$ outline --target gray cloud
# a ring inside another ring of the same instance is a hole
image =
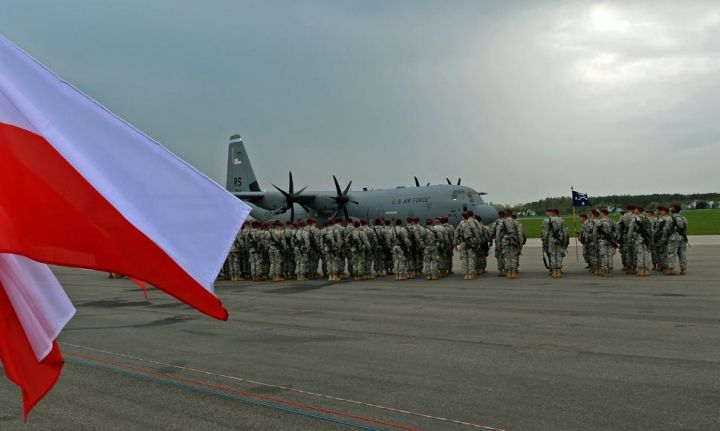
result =
[[[282,183],[291,168],[297,181],[315,188],[330,188],[332,173],[359,186],[410,185],[413,174],[433,183],[460,176],[495,202],[517,202],[567,193],[570,185],[591,194],[715,191],[719,190],[720,126],[716,119],[720,97],[720,8],[712,3],[634,3],[346,2],[133,1],[114,2],[33,0],[0,5],[0,26],[5,35],[64,77],[223,184],[227,137],[237,131],[245,138],[261,184]]]

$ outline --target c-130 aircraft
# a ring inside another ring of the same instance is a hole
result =
[[[321,220],[338,217],[361,219],[383,218],[387,220],[405,220],[409,217],[419,217],[423,223],[425,219],[446,216],[451,224],[457,226],[461,219],[464,211],[470,210],[481,217],[486,225],[497,219],[497,212],[494,207],[485,203],[479,193],[469,187],[460,185],[460,178],[455,185],[447,178],[447,184],[421,186],[416,176],[415,187],[398,187],[390,189],[378,189],[355,191],[351,190],[352,181],[343,189],[333,174],[335,190],[327,191],[306,191],[306,186],[295,192],[291,171],[289,175],[289,186],[286,191],[272,184],[277,191],[261,191],[241,137],[237,134],[230,137],[228,156],[227,179],[226,189],[250,205],[252,217],[260,221],[276,220],[285,221],[313,217]]]

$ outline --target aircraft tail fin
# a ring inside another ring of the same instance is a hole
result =
[[[227,178],[226,187],[229,192],[257,192],[261,191],[240,135],[234,134],[230,139],[228,154]]]

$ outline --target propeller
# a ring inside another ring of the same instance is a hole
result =
[[[420,184],[419,180],[418,180],[417,176],[414,176],[414,179],[416,187],[421,187]],[[429,181],[426,185],[426,186],[430,186],[430,182]]]
[[[451,179],[447,178],[446,179],[448,185],[453,185],[453,183],[449,180]],[[458,178],[457,183],[458,186],[461,185],[461,178]]]
[[[305,211],[310,212],[309,208],[300,202],[300,196],[307,186],[296,192],[294,190],[294,185],[292,172],[289,172],[289,184],[288,191],[283,190],[276,185],[272,184],[285,198],[285,202],[284,206],[272,212],[275,214],[281,214],[291,210],[290,218],[290,222],[294,222],[295,213],[294,208],[295,203],[299,204]]]
[[[358,204],[358,202],[350,199],[349,193],[351,186],[352,182],[351,180],[343,191],[335,175],[333,175],[333,178],[336,192],[336,196],[332,197],[335,201],[338,207],[332,217],[335,218],[342,209],[345,218],[348,218],[349,216],[347,208],[347,203],[351,203]]]

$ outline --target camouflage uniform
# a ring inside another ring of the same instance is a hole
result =
[[[425,236],[424,253],[423,257],[424,261],[424,271],[428,280],[438,280],[440,273],[440,266],[441,256],[439,251],[442,246],[444,241],[445,231],[443,227],[438,222],[428,228]]]
[[[448,223],[447,218],[443,218],[443,226],[445,230],[445,252],[446,250],[444,270],[445,274],[452,274],[454,253],[454,249],[453,244],[455,233],[455,227]]]
[[[311,280],[317,278],[318,274],[318,269],[320,265],[320,260],[322,257],[322,241],[321,237],[322,235],[321,230],[317,228],[314,221],[305,226],[308,233],[310,244],[310,251],[308,257],[308,276]],[[327,277],[327,273],[324,258],[323,260],[323,275]]]
[[[260,281],[264,280],[266,276],[264,259],[268,232],[262,228],[254,227],[249,234],[249,250],[252,281]]]
[[[593,271],[596,265],[592,264],[594,263],[593,254],[597,255],[598,254],[593,252],[593,246],[595,242],[593,235],[595,221],[588,219],[582,224],[579,234],[579,240],[583,247],[583,257],[586,264],[587,268]]]
[[[387,264],[389,251],[386,240],[386,228],[380,220],[377,220],[372,227],[373,232],[377,242],[376,243],[374,261],[374,270],[377,276],[385,276],[388,272]]]
[[[547,255],[549,269],[552,277],[557,278],[562,276],[563,259],[566,255],[566,251],[569,241],[569,237],[567,228],[564,219],[556,215],[544,219],[542,229],[541,238],[544,251]]]
[[[285,251],[283,257],[283,273],[285,278],[289,280],[296,276],[295,261],[295,254],[294,250],[292,246],[292,238],[297,228],[291,224],[286,224],[283,231],[286,245]]]
[[[355,280],[363,280],[367,279],[367,261],[370,255],[371,249],[371,244],[365,232],[358,222],[356,226],[350,233],[348,240],[349,258],[353,269],[352,273]]]
[[[468,217],[465,217],[459,224],[455,232],[454,245],[460,253],[460,257],[465,280],[474,279],[476,275],[476,254],[475,250],[478,245],[480,240],[479,233],[473,223]]]
[[[630,222],[628,228],[628,239],[631,244],[635,255],[633,260],[635,273],[640,276],[647,276],[652,268],[652,263],[650,247],[651,244],[650,239],[650,221],[642,214],[633,214],[630,218]]]
[[[491,237],[494,242],[495,248],[495,257],[497,261],[498,273],[499,276],[505,276],[506,272],[505,263],[503,255],[500,234],[501,219],[498,219],[494,224],[493,228],[491,232]]]
[[[408,220],[406,227],[411,246],[406,251],[406,256],[405,256],[408,275],[411,278],[415,278],[420,270],[421,270],[422,260],[418,260],[418,250],[419,246],[417,229],[418,227],[413,220]]]
[[[393,270],[396,280],[405,280],[408,276],[407,257],[412,247],[412,245],[407,228],[401,225],[396,225],[391,228],[390,243],[392,245],[393,265]]]
[[[252,228],[248,222],[242,229],[239,234],[240,255],[241,279],[248,279],[251,277],[250,264],[250,257],[249,250],[250,246],[249,241],[249,234]]]
[[[367,251],[367,255],[365,259],[365,267],[363,271],[367,279],[368,278],[374,278],[376,272],[381,272],[378,268],[379,264],[376,260],[377,252],[379,241],[377,236],[373,228],[367,224],[367,222],[363,220],[361,223],[361,230],[365,233],[371,248]]]
[[[269,274],[273,281],[280,281],[284,280],[284,262],[288,247],[286,241],[284,229],[281,225],[278,225],[269,232],[270,234],[268,244],[268,252],[270,261]]]
[[[677,275],[676,269],[680,267],[680,274],[685,275],[687,270],[687,231],[688,223],[686,218],[678,213],[674,213],[670,216],[671,220],[668,224],[667,232],[667,239],[666,256],[667,268],[665,271],[665,275]]]
[[[239,281],[241,278],[240,251],[240,246],[238,236],[234,240],[230,250],[228,259],[229,263],[229,279],[233,281]]]
[[[340,281],[340,267],[339,269],[340,256],[343,245],[342,237],[341,226],[334,224],[325,227],[322,231],[322,242],[324,257],[324,259],[327,263],[327,269],[329,276],[329,281]]]
[[[307,226],[300,225],[302,226],[295,230],[291,239],[292,249],[294,253],[296,276],[298,281],[302,281],[306,280],[309,272],[309,268],[310,256],[312,252],[310,231]]]
[[[660,264],[659,253],[660,255],[660,249],[658,241],[656,241],[658,234],[659,218],[650,212],[650,214],[646,213],[646,217],[650,223],[650,247],[652,266],[653,269],[657,269]]]
[[[628,233],[630,223],[633,218],[633,214],[629,211],[621,216],[618,226],[618,230],[620,246],[621,258],[624,271],[633,271],[635,267],[635,256],[634,243],[630,239]]]
[[[512,279],[517,278],[519,264],[519,260],[523,239],[523,231],[520,223],[516,220],[510,217],[506,217],[496,223],[499,223],[498,232],[498,238],[501,244],[503,261],[503,267],[506,272],[506,277]]]
[[[613,265],[613,261],[617,245],[617,230],[615,222],[606,217],[603,217],[593,223],[593,230],[591,234],[591,240],[597,249],[596,255],[598,258],[596,265],[598,265],[598,275],[608,277],[612,276]]]

